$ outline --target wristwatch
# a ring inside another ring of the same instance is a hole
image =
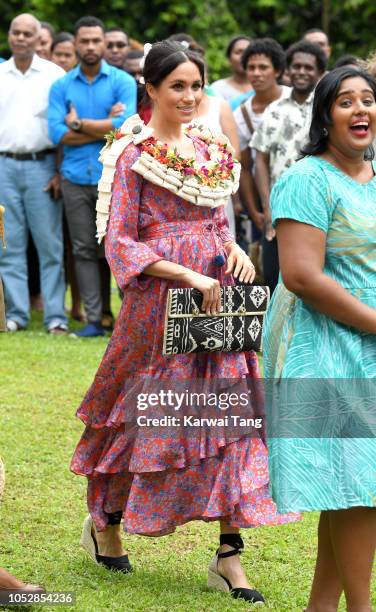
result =
[[[69,125],[69,126],[72,130],[77,132],[80,131],[82,124],[82,122],[79,118],[72,120]]]

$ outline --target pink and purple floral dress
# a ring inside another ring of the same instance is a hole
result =
[[[162,352],[165,309],[168,289],[182,284],[142,274],[145,267],[162,259],[178,263],[200,273],[219,279],[222,284],[233,284],[233,278],[224,276],[224,267],[215,266],[214,258],[221,253],[225,258],[223,243],[232,240],[223,207],[212,209],[193,205],[163,188],[150,183],[130,169],[142,150],[131,143],[118,160],[114,183],[108,232],[106,238],[106,254],[117,283],[125,294],[116,326],[94,380],[77,413],[86,426],[72,460],[71,470],[88,478],[88,507],[98,530],[106,529],[108,514],[122,510],[125,532],[157,536],[173,532],[177,526],[192,520],[222,520],[241,528],[295,521],[297,516],[278,514],[268,490],[267,450],[261,438],[245,436],[232,441],[223,433],[206,431],[191,435],[183,428],[174,431],[167,429],[159,436],[144,435],[141,427],[135,427],[130,415],[134,414],[135,389],[144,381],[168,381],[202,379],[236,379],[259,376],[256,354],[230,353],[185,354],[164,356]],[[207,145],[197,138],[193,138],[198,161],[208,160]]]

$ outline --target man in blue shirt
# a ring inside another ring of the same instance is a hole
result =
[[[105,134],[121,126],[125,119],[136,112],[136,82],[129,74],[107,64],[103,59],[105,48],[104,27],[101,21],[94,17],[83,17],[75,25],[75,44],[79,65],[54,84],[50,92],[48,118],[50,137],[55,144],[63,144],[64,155],[61,168],[64,203],[73,250],[79,287],[89,324],[76,334],[82,337],[103,336],[102,313],[109,309],[109,272],[103,250],[99,251],[95,237],[95,228],[97,187],[102,168],[98,158]],[[102,300],[102,288],[106,284],[106,299]]]

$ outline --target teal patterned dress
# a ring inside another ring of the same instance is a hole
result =
[[[312,308],[287,290],[280,279],[268,311],[264,333],[264,369],[273,393],[269,393],[267,403],[268,433],[273,423],[289,423],[291,434],[275,435],[269,438],[269,466],[272,494],[280,512],[338,509],[359,506],[376,507],[376,440],[375,436],[376,386],[376,335],[367,334],[339,323]],[[376,176],[366,184],[360,184],[325,160],[317,157],[308,157],[299,161],[282,175],[271,193],[271,205],[274,225],[278,219],[288,218],[319,228],[326,234],[326,251],[324,272],[364,303],[376,309]],[[295,386],[287,401],[286,384]],[[334,388],[335,402],[330,390]],[[362,431],[360,438],[354,431]]]

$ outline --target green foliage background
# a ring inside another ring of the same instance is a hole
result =
[[[376,2],[372,0],[145,0],[112,0],[108,2],[92,0],[0,0],[1,27],[0,32],[0,53],[7,57],[6,33],[11,19],[20,12],[33,12],[39,19],[51,22],[57,30],[71,31],[73,23],[83,15],[94,15],[102,19],[107,26],[119,25],[124,27],[134,39],[151,42],[162,39],[171,34],[180,31],[188,32],[205,46],[212,79],[226,73],[226,60],[223,52],[231,36],[242,33],[252,36],[272,36],[286,46],[295,41],[310,27],[322,27],[329,32],[332,42],[334,59],[344,53],[353,53],[364,58],[376,45],[372,24],[376,24]]]

